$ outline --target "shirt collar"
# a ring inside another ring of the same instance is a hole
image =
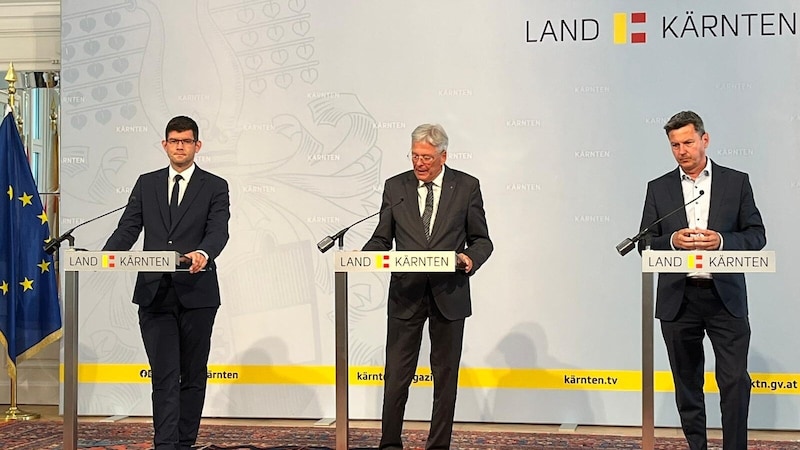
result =
[[[173,182],[175,175],[180,174],[187,183],[190,179],[195,169],[196,166],[193,162],[190,167],[181,172],[177,172],[170,164],[169,169],[169,180]]]
[[[703,170],[701,171],[700,175],[711,176],[712,164],[710,158],[706,157],[706,164]],[[692,180],[683,170],[679,165],[680,176],[681,180]]]

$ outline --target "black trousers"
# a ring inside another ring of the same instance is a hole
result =
[[[708,286],[702,287],[687,284],[683,304],[676,319],[672,321],[660,321],[675,384],[675,395],[683,431],[691,450],[707,450],[706,414],[703,390],[704,376],[704,362],[703,339],[706,333],[711,342],[715,358],[715,376],[720,392],[720,404],[722,420],[724,450],[747,450],[747,425],[751,385],[751,380],[747,371],[747,365],[750,337],[750,325],[747,317],[735,318],[727,310],[710,282]]]
[[[139,322],[145,348],[152,371],[152,400],[155,450],[182,450],[190,448],[196,441],[205,397],[207,377],[207,363],[210,350],[210,340],[217,307],[188,309],[180,304],[168,274],[164,276],[153,304],[139,307]]]
[[[421,305],[410,319],[388,318],[382,423],[381,449],[403,449],[401,435],[405,408],[409,393],[409,387],[416,371],[421,345],[424,323],[429,320],[429,332],[431,344],[430,361],[434,384],[433,407],[430,429],[426,445],[426,450],[443,449],[450,449],[458,381],[458,373],[461,356],[465,319],[452,321],[445,318],[434,303],[429,286]]]

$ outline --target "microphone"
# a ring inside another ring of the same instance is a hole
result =
[[[70,245],[74,245],[74,238],[71,233],[75,231],[76,229],[101,218],[126,208],[131,202],[135,201],[135,196],[131,195],[127,204],[93,218],[87,221],[81,223],[70,229],[58,237],[50,240],[43,248],[47,254],[52,254],[59,249],[61,242],[69,239]]]
[[[704,195],[705,191],[700,190],[698,196],[658,219],[643,229],[636,235],[630,238],[626,238],[615,247],[621,256],[624,256],[628,253],[635,247],[636,243],[648,233],[649,233],[652,228],[660,222],[676,213]]]
[[[405,198],[400,198],[397,202],[375,213],[361,219],[331,236],[327,236],[318,242],[317,246],[321,253],[324,253],[330,249],[334,244],[336,240],[342,240],[345,233],[354,226],[364,221],[380,214],[386,211],[388,211],[402,203]]]

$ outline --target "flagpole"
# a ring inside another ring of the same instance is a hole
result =
[[[4,414],[4,420],[8,421],[13,420],[30,420],[40,418],[40,414],[27,412],[20,410],[17,406],[17,382],[18,368],[15,363],[13,372],[10,376],[10,405]],[[11,109],[11,113],[17,120],[17,126],[21,135],[22,127],[22,122],[20,117],[15,114],[15,99],[16,89],[15,84],[17,80],[12,61],[10,62],[8,71],[5,78],[9,86],[8,91],[9,105]]]
[[[17,381],[16,370],[14,375],[10,377],[10,407],[5,411],[3,420],[7,421],[14,420],[31,420],[40,418],[40,414],[20,410],[17,406]]]

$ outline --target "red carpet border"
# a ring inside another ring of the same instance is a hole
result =
[[[335,448],[335,430],[331,428],[304,427],[242,426],[202,425],[198,442],[198,450],[327,450]],[[513,449],[548,450],[552,449],[569,450],[602,449],[610,450],[641,449],[641,440],[635,437],[602,436],[573,434],[564,434],[455,431],[451,448],[461,450],[509,450]],[[143,450],[152,448],[152,425],[147,423],[120,423],[84,422],[79,424],[78,439],[78,448],[85,450]],[[0,450],[58,450],[62,448],[63,423],[54,421],[21,421],[0,423]],[[361,449],[376,448],[379,438],[377,429],[351,429],[350,434],[350,449]],[[748,450],[800,450],[800,442],[750,441]],[[423,449],[427,431],[408,431],[404,436],[407,450]],[[670,438],[660,438],[656,440],[656,450],[685,450],[687,445],[683,439]],[[712,446],[721,446],[721,442],[713,441]]]

